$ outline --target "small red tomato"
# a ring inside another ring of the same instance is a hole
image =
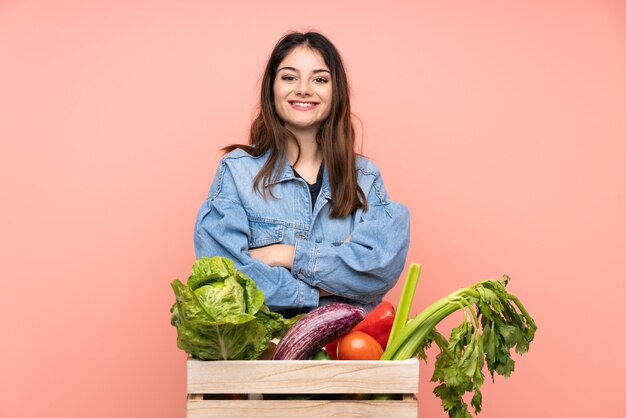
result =
[[[337,350],[337,356],[339,360],[377,360],[383,355],[383,350],[379,343],[372,336],[360,331],[352,331],[339,339]]]

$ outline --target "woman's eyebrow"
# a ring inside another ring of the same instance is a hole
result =
[[[300,71],[293,67],[286,66],[278,69],[277,72],[279,72],[283,70],[287,70],[296,72]],[[326,69],[316,69],[312,72],[315,73],[326,72],[330,74],[330,71]]]

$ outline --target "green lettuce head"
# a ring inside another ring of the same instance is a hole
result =
[[[194,264],[186,285],[176,278],[171,284],[177,299],[171,309],[171,324],[177,328],[177,346],[194,357],[205,360],[236,360],[257,359],[265,350],[270,341],[283,335],[298,318],[294,318],[287,320],[277,313],[270,312],[265,303],[263,293],[251,278],[236,269],[232,260],[216,256],[199,258]]]

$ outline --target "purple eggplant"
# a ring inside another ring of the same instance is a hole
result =
[[[318,351],[327,344],[351,330],[357,323],[364,319],[365,314],[362,308],[343,303],[334,302],[317,308],[304,315],[287,331],[278,344],[273,356],[273,360],[308,360]]]

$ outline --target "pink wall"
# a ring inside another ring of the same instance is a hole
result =
[[[483,417],[622,417],[626,416],[623,307],[626,287],[626,7],[623,1],[484,1],[387,2],[210,2],[190,1],[48,2],[0,1],[0,183],[4,202],[1,219],[2,342],[0,346],[0,417],[184,417],[185,355],[175,347],[175,329],[169,326],[170,280],[187,276],[193,261],[192,227],[198,205],[203,201],[223,145],[244,140],[256,98],[258,78],[272,45],[286,30],[314,28],[326,33],[343,52],[353,84],[355,110],[365,125],[365,152],[379,163],[392,197],[411,207],[412,237],[409,259],[424,265],[415,305],[416,310],[462,286],[506,273],[512,277],[510,291],[519,295],[540,326],[536,341],[511,378],[485,382]],[[427,418],[445,417],[428,381],[433,367],[430,361],[421,374],[420,415]],[[399,287],[389,297],[397,302]]]

